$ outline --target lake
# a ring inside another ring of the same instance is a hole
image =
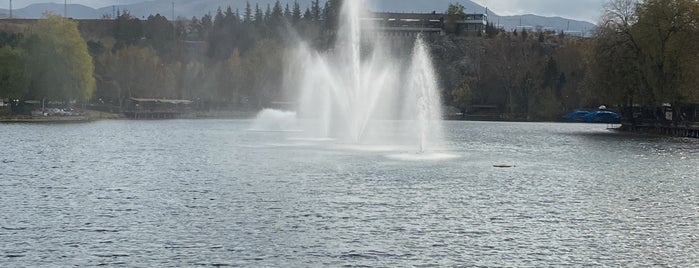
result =
[[[624,134],[607,130],[605,125],[531,123],[446,122],[445,136],[451,157],[410,161],[394,156],[396,152],[348,146],[332,141],[289,139],[289,133],[248,131],[251,121],[221,120],[117,121],[76,124],[0,124],[0,267],[91,266],[161,267],[166,266],[244,266],[253,267],[384,266],[664,266],[687,267],[699,264],[699,141]]]

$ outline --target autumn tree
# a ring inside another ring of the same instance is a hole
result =
[[[27,63],[30,80],[30,94],[37,98],[68,101],[73,100],[86,100],[90,99],[95,89],[95,81],[93,75],[94,67],[92,58],[88,52],[87,44],[78,31],[77,22],[55,15],[47,15],[32,27],[33,35],[27,45]]]
[[[651,102],[660,103],[680,103],[690,95],[688,90],[694,90],[695,84],[687,85],[695,75],[695,65],[699,46],[697,37],[699,24],[699,2],[692,0],[648,0],[637,7],[638,20],[632,32],[641,60],[641,75],[647,88],[646,94]]]
[[[565,36],[563,40],[567,44],[557,50],[553,56],[557,63],[559,69],[561,73],[559,79],[561,88],[559,97],[565,111],[570,111],[577,108],[583,107],[601,105],[599,101],[592,103],[583,103],[583,88],[585,79],[588,75],[588,70],[586,67],[589,63],[587,60],[590,46],[588,40],[580,40],[576,38],[565,39]]]
[[[115,52],[104,55],[98,59],[99,63],[99,80],[109,87],[109,91],[100,93],[104,97],[108,97],[122,106],[125,99],[133,97],[148,98],[169,98],[176,97],[176,93],[174,93],[174,86],[175,78],[171,71],[160,59],[155,51],[150,48],[144,48],[133,46],[127,46]]]
[[[450,4],[447,10],[446,14],[445,23],[446,31],[449,33],[459,34],[461,30],[458,26],[458,22],[465,20],[466,15],[464,10],[464,6],[458,3],[453,3],[455,4]]]
[[[699,2],[691,0],[647,0],[643,1],[625,0],[613,0],[608,3],[603,20],[596,36],[592,57],[592,75],[588,83],[592,89],[625,105],[643,104],[656,105],[663,103],[678,103],[694,96],[697,59],[699,25]]]
[[[242,61],[239,50],[235,50],[228,59],[219,64],[218,87],[216,96],[221,99],[231,103],[240,103],[243,97],[241,94],[242,88],[245,87],[245,77],[243,73]]]
[[[263,107],[280,96],[283,76],[283,61],[284,57],[282,47],[276,41],[267,39],[259,42],[244,58],[243,62],[245,75],[247,80],[243,88],[247,90],[244,94],[257,103],[257,107]]]
[[[473,79],[469,79],[468,81],[464,81],[461,86],[451,92],[452,101],[452,105],[457,108],[458,108],[461,113],[465,115],[470,107],[472,99],[472,92],[471,88],[469,84]]]
[[[545,53],[541,43],[517,40],[506,36],[487,39],[487,48],[483,63],[482,70],[483,75],[479,81],[480,85],[474,94],[480,102],[498,104],[506,113],[515,114],[529,114],[532,103],[534,86],[539,86],[534,82],[538,81],[535,76],[538,72],[537,63],[541,61]]]
[[[25,93],[27,88],[28,82],[25,70],[25,60],[26,56],[23,50],[17,48],[13,48],[9,46],[0,46],[0,71],[0,98],[9,98],[14,99],[22,97]]]

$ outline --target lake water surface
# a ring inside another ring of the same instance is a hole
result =
[[[230,120],[106,121],[81,124],[0,124],[0,267],[83,266],[101,265],[134,267],[191,266],[250,266],[254,267],[381,266],[662,266],[687,267],[699,265],[699,141],[630,135],[607,131],[604,125],[447,122],[446,134],[451,153],[459,157],[427,161],[404,161],[392,156],[395,152],[352,148],[332,141],[308,141],[288,139],[288,133],[247,132],[251,122]],[[509,165],[513,168],[497,168],[493,165]]]

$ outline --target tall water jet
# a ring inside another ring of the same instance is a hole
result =
[[[392,54],[391,47],[371,32],[371,20],[363,20],[366,4],[361,0],[345,0],[342,10],[335,47],[325,52],[315,50],[307,45],[301,45],[297,55],[297,59],[290,68],[301,70],[296,73],[300,94],[298,112],[302,127],[307,135],[311,135],[317,138],[330,138],[356,144],[408,146],[419,152],[432,150],[441,143],[442,132],[441,117],[441,105],[436,77],[428,49],[421,37],[417,37],[414,45],[413,52],[398,56]]]
[[[441,137],[441,126],[434,123],[441,121],[442,112],[440,103],[439,92],[436,80],[437,78],[433,68],[432,61],[424,41],[420,38],[418,38],[414,47],[412,63],[409,73],[410,80],[409,84],[411,87],[410,92],[416,93],[417,122],[419,141],[419,151],[424,152],[431,142],[436,142],[430,139],[430,137]]]

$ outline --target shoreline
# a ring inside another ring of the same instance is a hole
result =
[[[134,120],[139,121],[182,120],[254,120],[254,114],[250,113],[216,113],[200,114],[194,113],[171,119],[130,119],[123,115],[87,110],[84,115],[78,116],[54,116],[36,117],[23,115],[21,116],[0,116],[0,123],[19,123],[17,124],[26,123],[86,123],[104,120]],[[696,139],[699,138],[696,133],[697,129],[691,136],[686,133],[667,130],[664,131],[652,128],[636,128],[622,124],[614,124],[614,127],[607,128],[617,133],[621,133],[667,137],[672,137]],[[553,121],[535,121],[507,120],[469,120],[448,118],[443,121],[464,122],[483,122],[506,123],[559,123],[566,124],[575,122]]]
[[[90,122],[98,120],[84,116],[59,117],[29,117],[23,116],[21,117],[0,117],[0,123],[79,123]]]
[[[108,113],[91,110],[84,110],[81,115],[67,116],[42,116],[20,115],[6,115],[0,116],[0,123],[86,123],[101,120],[124,119],[124,117],[118,114]]]

